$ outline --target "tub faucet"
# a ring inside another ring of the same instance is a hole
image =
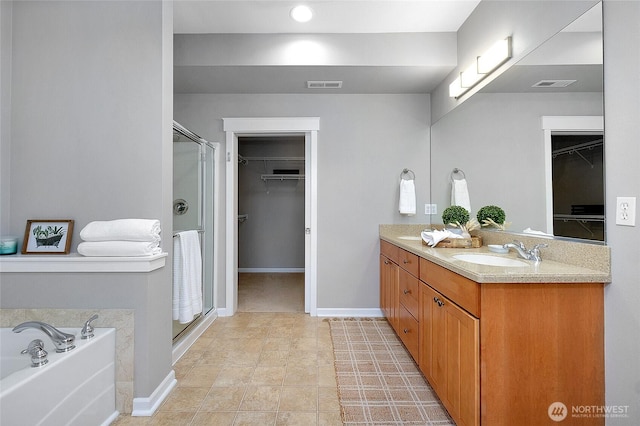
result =
[[[503,245],[505,249],[511,248],[515,249],[520,257],[527,260],[532,260],[536,262],[540,262],[542,260],[540,254],[540,248],[548,247],[548,244],[536,244],[531,250],[527,250],[525,244],[519,241],[515,241],[512,243],[508,243]]]
[[[19,333],[29,328],[37,329],[48,335],[56,348],[56,352],[66,352],[75,348],[74,341],[76,336],[61,331],[46,323],[38,321],[29,321],[18,325],[13,328],[13,332]]]

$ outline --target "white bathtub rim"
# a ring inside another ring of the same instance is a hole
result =
[[[50,338],[43,333],[40,339],[45,343],[45,347],[49,353],[47,358],[50,361],[42,367],[33,368],[29,366],[23,369],[11,373],[0,381],[0,400],[6,395],[8,395],[26,382],[37,380],[41,375],[46,373],[47,368],[51,368],[56,363],[73,354],[77,354],[81,352],[90,344],[104,338],[110,334],[115,332],[116,328],[94,328],[94,338],[84,340],[76,337],[80,335],[80,329],[67,328],[67,329],[62,328],[61,331],[76,335],[75,348],[69,352],[57,353],[52,349],[52,343],[45,341]],[[29,355],[24,355],[27,359]]]

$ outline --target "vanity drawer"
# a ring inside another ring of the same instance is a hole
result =
[[[410,274],[406,271],[401,269],[399,275],[399,302],[403,305],[414,318],[418,318],[419,290],[419,279]]]
[[[424,259],[420,257],[420,280],[426,283],[475,317],[480,319],[480,284]]]
[[[419,333],[418,322],[407,310],[403,305],[400,305],[398,315],[399,326],[397,333],[414,360],[419,360]]]
[[[380,253],[382,254],[392,261],[398,264],[398,253],[401,249],[394,245],[384,240],[380,240]]]
[[[416,277],[420,276],[419,275],[419,257],[403,249],[398,248],[398,265],[402,268],[410,273]]]

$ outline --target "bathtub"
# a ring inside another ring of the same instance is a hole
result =
[[[62,331],[76,335],[75,349],[65,353],[57,353],[49,337],[39,330],[26,330],[20,333],[15,333],[9,328],[0,328],[0,426],[62,425],[76,425],[81,426],[108,425],[119,415],[115,408],[115,328],[98,328],[94,330],[95,337],[87,340],[80,339],[80,329],[61,329]],[[34,339],[41,339],[48,354],[49,363],[41,367],[31,368],[31,355],[23,355],[19,353]]]

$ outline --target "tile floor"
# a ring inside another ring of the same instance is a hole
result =
[[[304,312],[304,273],[240,273],[238,276],[238,312]]]
[[[217,318],[212,325],[174,366],[178,384],[153,417],[140,417],[120,416],[114,425],[261,425],[342,425],[334,365],[334,359],[328,322],[320,318],[313,318],[303,313],[279,313],[241,312],[231,317]]]

